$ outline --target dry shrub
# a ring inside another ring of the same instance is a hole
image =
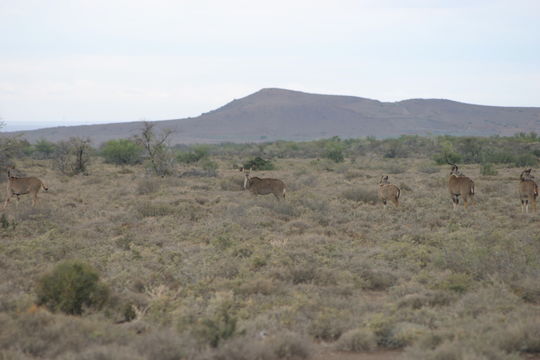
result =
[[[286,330],[284,331],[279,331],[277,335],[264,336],[256,335],[255,339],[243,337],[232,339],[219,348],[201,356],[200,359],[211,360],[273,360],[286,359],[290,360],[297,359],[308,359],[312,353],[312,346],[310,340],[296,333]]]
[[[161,184],[160,179],[156,178],[149,178],[141,180],[140,180],[137,185],[136,192],[140,195],[145,195],[154,193],[158,192],[161,186]]]
[[[314,338],[326,341],[335,341],[343,334],[350,325],[350,319],[342,312],[337,309],[331,308],[322,308],[314,314],[316,316],[311,322],[308,327],[308,333]]]
[[[350,169],[346,171],[344,175],[345,179],[350,180],[360,178],[364,176],[362,172],[358,170],[357,170]]]
[[[144,355],[146,359],[174,360],[186,358],[188,349],[194,350],[195,345],[189,338],[180,336],[180,335],[172,330],[166,329],[162,329],[151,333],[143,337],[138,341],[136,342],[135,347],[137,349],[138,353]]]
[[[370,204],[375,204],[378,200],[378,195],[376,189],[356,188],[351,188],[344,191],[341,195],[341,197],[348,200]]]
[[[389,174],[401,174],[405,172],[406,172],[406,168],[402,166],[395,164],[393,164],[385,168],[385,172]]]
[[[540,304],[540,284],[537,277],[530,276],[526,276],[515,283],[510,284],[515,294],[517,295],[525,301],[529,303],[536,304]]]
[[[58,358],[60,360],[143,360],[147,359],[130,346],[112,345],[94,345],[96,346],[91,346],[79,352],[70,352],[63,355]]]
[[[239,191],[243,190],[244,180],[243,178],[239,176],[240,177],[233,177],[229,178],[221,179],[219,183],[221,190],[228,191]]]
[[[364,352],[373,351],[376,349],[377,345],[376,335],[370,330],[365,328],[358,328],[347,331],[343,334],[336,343],[335,346],[336,349],[341,351],[360,352]]]
[[[137,205],[135,209],[139,216],[144,217],[151,217],[164,216],[171,215],[177,213],[177,209],[176,209],[168,204],[164,203],[155,203],[147,201],[146,202],[142,202]]]
[[[418,171],[425,174],[432,174],[440,172],[440,168],[428,164],[424,164],[418,168]]]
[[[362,288],[370,290],[378,290],[378,291],[387,289],[395,284],[397,280],[396,276],[389,272],[388,271],[380,270],[365,269],[365,270],[361,272],[361,278],[363,282]]]
[[[540,353],[540,322],[536,321],[533,319],[526,319],[528,320],[513,323],[509,327],[500,329],[493,335],[491,340],[493,345],[509,353],[515,352]]]

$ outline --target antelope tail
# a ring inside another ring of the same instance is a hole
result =
[[[474,193],[474,185],[472,185],[470,191],[470,195],[474,195],[475,191]]]
[[[284,188],[283,191],[283,198],[285,199],[286,192],[286,188]]]
[[[400,195],[400,190],[401,189],[397,188],[396,195],[396,200],[399,199]]]

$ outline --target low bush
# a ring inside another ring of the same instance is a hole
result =
[[[486,163],[481,165],[480,173],[484,176],[494,176],[498,174],[497,170],[494,168],[493,164],[489,163]]]
[[[373,190],[369,190],[362,188],[351,188],[346,190],[342,193],[341,197],[349,200],[371,204],[378,202],[378,197],[377,192]]]
[[[347,331],[343,334],[336,343],[335,346],[336,349],[341,351],[360,352],[372,351],[376,349],[377,345],[377,340],[375,334],[371,330],[363,328],[358,328]]]
[[[80,315],[87,308],[91,308],[100,309],[107,301],[109,294],[107,286],[99,281],[99,276],[93,268],[86,264],[76,261],[68,261],[57,265],[51,273],[47,274],[40,279],[37,286],[37,301],[38,305],[43,305],[52,311],[61,311],[68,314]]]
[[[127,139],[120,139],[116,140],[111,140],[107,142],[102,146],[101,150],[101,154],[106,162],[118,165],[131,165],[139,163],[142,161],[142,157],[144,150],[140,145],[131,140]]]

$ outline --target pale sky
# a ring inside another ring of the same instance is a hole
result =
[[[143,0],[0,0],[0,117],[7,125],[3,130],[10,131],[55,126],[194,117],[264,88],[276,87],[315,93],[359,96],[384,101],[397,101],[412,98],[443,98],[470,103],[503,106],[540,106],[540,0],[372,0],[264,0],[191,1]]]

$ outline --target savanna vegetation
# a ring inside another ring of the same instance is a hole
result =
[[[20,175],[37,176],[49,186],[34,209],[28,196],[22,196],[20,205],[11,204],[0,216],[0,359],[339,359],[361,359],[368,353],[381,353],[380,359],[529,359],[540,356],[540,213],[521,214],[518,192],[519,175],[525,166],[538,169],[540,140],[534,133],[505,138],[418,137],[342,139],[334,138],[303,143],[285,142],[169,147],[166,133],[154,134],[151,126],[137,139],[110,142],[97,149],[81,138],[54,145],[44,140],[32,145],[18,139],[0,139],[2,174],[8,165],[15,165]],[[252,170],[254,176],[278,178],[287,184],[287,200],[278,202],[272,195],[256,197],[242,189],[244,177],[238,166],[261,163],[270,168]],[[459,163],[461,171],[475,181],[476,205],[454,211],[447,187],[450,168],[446,161]],[[383,173],[401,189],[400,206],[384,209],[377,199],[378,183]]]

